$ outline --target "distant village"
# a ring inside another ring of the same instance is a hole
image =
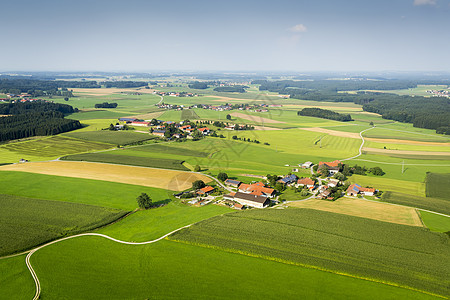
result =
[[[176,110],[193,109],[197,108],[216,111],[224,111],[239,110],[243,111],[262,112],[268,112],[268,108],[282,107],[282,105],[278,105],[258,104],[260,105],[252,104],[232,104],[228,103],[221,105],[216,105],[196,104],[188,106],[163,103],[162,103],[161,104],[157,104],[158,108],[169,110]]]
[[[450,96],[450,90],[448,89],[446,90],[427,90],[426,92],[430,94],[435,97],[445,97],[449,98]]]
[[[16,94],[12,94],[8,93],[10,94],[6,94],[7,98],[0,98],[0,102],[9,102],[11,101],[13,103],[21,102],[21,103],[25,102],[29,102],[40,101],[51,102],[49,101],[38,98],[32,98],[32,95],[26,93]]]

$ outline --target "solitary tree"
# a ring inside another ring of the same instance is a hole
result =
[[[198,165],[197,164],[194,168],[195,173],[196,172],[200,172],[201,171],[201,167]]]
[[[192,188],[195,190],[200,189],[206,186],[206,184],[201,180],[197,180],[192,183]]]
[[[218,174],[217,178],[222,181],[226,181],[224,180],[228,179],[228,175],[225,173],[222,172]]]
[[[227,114],[226,117],[227,120],[231,120],[232,118],[230,114]]]
[[[144,209],[148,209],[152,207],[152,201],[150,197],[145,193],[143,193],[137,197],[137,201],[139,208]]]

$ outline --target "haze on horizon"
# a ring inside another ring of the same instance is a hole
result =
[[[450,51],[450,0],[427,0],[333,1],[329,0],[309,1],[304,0],[267,2],[253,0],[217,2],[199,0],[187,1],[176,0],[171,2],[136,0],[122,1],[88,0],[70,1],[43,0],[39,1],[19,0],[2,3],[4,30],[0,31],[0,37],[3,42],[0,52],[0,71],[102,71],[201,70],[304,71],[450,71],[450,61],[447,56]]]

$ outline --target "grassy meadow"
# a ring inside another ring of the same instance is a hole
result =
[[[169,198],[166,190],[142,186],[104,181],[59,176],[55,176],[25,172],[5,171],[0,171],[2,187],[1,194],[6,194],[24,197],[52,200],[92,205],[129,211],[136,209],[137,207],[136,197],[144,192],[151,196],[154,202],[165,201]]]
[[[441,198],[450,201],[450,173],[444,174],[432,173],[428,173],[426,179],[426,197],[432,197]]]
[[[329,298],[338,299],[379,297],[385,299],[433,299],[434,297],[421,293],[374,282],[367,281],[302,267],[213,249],[164,240],[155,244],[138,246],[123,245],[97,237],[82,237],[47,247],[36,253],[31,260],[40,279],[42,288],[42,299],[60,299],[69,296],[74,299],[117,299],[132,298],[136,299],[157,298],[193,298],[198,299],[225,298],[298,298]],[[261,278],[261,274],[268,274],[275,279],[269,284]],[[91,276],[94,269],[97,276]]]

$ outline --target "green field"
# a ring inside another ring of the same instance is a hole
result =
[[[112,147],[110,144],[100,143],[98,142],[81,140],[62,136],[54,136],[37,139],[34,139],[26,141],[8,143],[4,145],[0,146],[0,152],[4,151],[11,154],[6,156],[4,161],[2,155],[2,162],[16,162],[18,161],[17,157],[28,159],[28,156],[32,157],[55,158],[64,155],[93,151],[104,150]]]
[[[276,261],[313,266],[333,272],[342,272],[364,278],[369,278],[382,282],[389,282],[447,296],[449,296],[448,288],[450,275],[448,267],[450,263],[450,251],[448,238],[442,234],[430,232],[421,228],[395,224],[307,209],[291,209],[279,210],[267,209],[247,211],[215,217],[176,233],[168,238],[196,245],[200,245],[252,256],[270,258]]]
[[[40,279],[43,299],[154,299],[182,298],[203,299],[228,298],[250,299],[301,298],[341,299],[367,299],[375,296],[384,299],[433,299],[433,297],[413,291],[301,267],[222,251],[167,241],[162,241],[151,245],[137,246],[123,245],[97,237],[82,237],[47,247],[34,254],[31,260]],[[94,269],[96,276],[91,276]]]
[[[0,299],[6,299],[4,300],[15,299],[32,299],[35,293],[35,288],[33,280],[29,271],[26,266],[25,261],[25,255],[21,255],[15,257],[4,259],[0,259]]]
[[[424,211],[420,211],[420,214],[422,219],[424,223],[430,230],[440,232],[447,232],[450,236],[450,217],[443,216],[428,212]]]
[[[204,152],[197,150],[192,150],[187,147],[178,147],[176,143],[170,142],[168,143],[164,143],[147,145],[138,147],[128,148],[119,151],[115,151],[114,154],[123,155],[137,156],[148,157],[156,155],[173,156],[180,156],[178,157],[187,156],[202,157],[206,157],[209,153]],[[190,142],[186,142],[190,145],[194,145]]]
[[[441,198],[443,199],[450,200],[450,173],[444,174],[432,173],[428,173],[426,179],[426,196],[429,197]]]
[[[107,143],[115,145],[124,145],[136,143],[156,138],[148,134],[137,133],[130,131],[115,131],[104,130],[100,131],[73,132],[63,135],[83,140]]]
[[[194,110],[190,110],[183,109],[181,113],[181,119],[186,120],[186,119],[190,120],[199,119],[199,117]]]
[[[445,214],[450,215],[450,201],[444,199],[438,198],[425,197],[417,196],[395,192],[385,192],[382,196],[382,201],[397,204],[409,206],[433,211]]]
[[[15,196],[0,194],[0,218],[2,221],[0,224],[0,256],[2,256],[28,249],[46,242],[60,237],[93,229],[110,223],[124,216],[127,212],[120,210],[100,207],[96,206],[73,203],[27,198]]]
[[[67,118],[72,119],[78,120],[83,121],[81,120],[98,119],[110,119],[112,118],[117,119],[129,115],[128,113],[124,113],[108,110],[92,110],[88,111],[82,111],[68,115]]]
[[[139,166],[148,167],[179,170],[188,171],[190,170],[181,164],[185,161],[182,160],[166,159],[147,157],[139,157],[127,155],[122,155],[110,154],[110,152],[104,152],[100,153],[88,153],[76,155],[72,155],[61,158],[64,160],[79,161],[86,161],[118,164]]]
[[[144,192],[151,196],[154,202],[167,201],[168,195],[166,190],[135,185],[95,180],[38,174],[24,172],[4,171],[0,171],[1,184],[2,186],[1,193],[19,196],[49,200],[54,200],[93,205],[130,211],[137,208],[136,197]]]
[[[230,208],[210,204],[202,207],[194,207],[183,204],[177,201],[173,201],[167,205],[159,208],[136,212],[120,222],[101,229],[99,232],[106,234],[118,239],[127,241],[140,242],[146,241],[157,238],[176,229],[214,216],[232,211]]]

